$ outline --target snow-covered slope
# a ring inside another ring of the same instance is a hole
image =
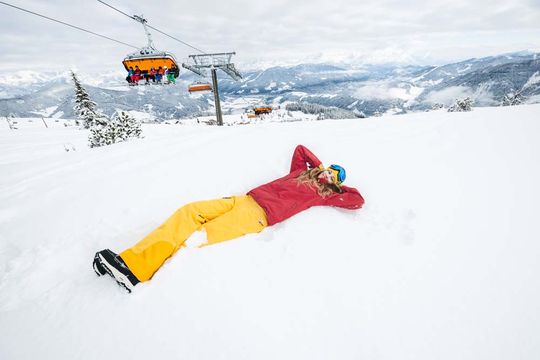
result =
[[[481,71],[485,69],[512,63],[520,63],[525,61],[536,60],[539,54],[529,51],[522,51],[513,53],[501,54],[497,56],[491,56],[480,58],[475,58],[469,59],[455,63],[452,63],[440,66],[434,66],[427,70],[421,70],[418,74],[418,78],[415,79],[415,82],[429,82],[436,83],[461,76],[468,73]]]
[[[471,97],[474,101],[476,106],[495,106],[500,104],[505,95],[519,92],[531,102],[537,102],[540,95],[540,59],[535,59],[490,66],[477,70],[468,72],[463,75],[453,77],[449,77],[440,83],[431,87],[422,93],[416,100],[427,105],[435,103],[442,103],[446,105],[450,105],[455,102],[455,98],[463,98],[467,96]]]
[[[186,90],[188,81],[180,80],[176,86],[143,86],[133,87],[127,86],[122,76],[112,77],[106,85],[102,79],[93,79],[82,76],[83,85],[93,101],[95,101],[102,112],[110,116],[117,110],[147,112],[151,118],[167,119],[199,115],[209,108],[210,95],[200,96],[190,96]],[[0,116],[31,117],[38,115],[55,118],[71,118],[75,117],[73,109],[75,95],[73,83],[70,73],[66,72],[38,85],[24,82],[22,88],[27,90],[15,91],[14,83],[2,91],[2,83],[0,82],[0,98]]]
[[[144,125],[145,139],[94,149],[86,147],[87,132],[53,122],[48,129],[36,121],[18,120],[18,130],[9,130],[6,122],[0,123],[0,359],[9,359],[355,359],[536,359],[540,357],[540,281],[540,230],[537,222],[540,193],[539,104],[515,107],[474,109],[471,113],[431,112],[373,119],[260,124],[218,127],[199,125]],[[253,187],[286,174],[293,149],[299,142],[309,147],[326,163],[341,163],[348,171],[347,184],[358,188],[367,200],[363,209],[354,212],[332,208],[313,208],[257,234],[202,249],[190,248],[179,251],[148,283],[140,284],[130,296],[108,278],[98,278],[90,267],[94,252],[106,247],[118,252],[142,238],[181,205],[191,201],[245,193]]]
[[[457,98],[471,97],[475,102],[475,106],[491,106],[500,104],[506,95],[520,91],[529,103],[540,102],[540,87],[531,81],[537,78],[540,71],[540,61],[537,53],[515,53],[477,59],[436,67],[396,65],[354,65],[304,64],[288,67],[278,66],[262,70],[242,71],[244,77],[240,82],[233,81],[220,72],[220,91],[224,113],[232,109],[242,112],[251,105],[274,104],[284,105],[289,102],[300,102],[340,108],[369,116],[386,112],[400,113],[410,111],[430,109],[436,104],[452,105]],[[213,111],[213,97],[211,93],[191,95],[187,92],[188,84],[198,79],[188,71],[183,71],[176,86],[152,87],[140,86],[136,88],[126,86],[123,71],[93,75],[77,72],[91,97],[107,116],[113,114],[117,109],[148,112],[158,120],[201,115]],[[40,115],[67,118],[73,117],[73,87],[69,74],[50,74],[50,80],[44,74],[25,71],[0,77],[0,116],[26,117]],[[243,108],[237,107],[238,103],[243,103]]]

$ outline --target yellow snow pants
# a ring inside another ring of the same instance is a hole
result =
[[[138,243],[119,254],[132,272],[141,282],[149,280],[165,261],[176,252],[195,231],[200,230],[204,227],[207,237],[207,243],[200,246],[209,245],[236,238],[249,233],[257,233],[263,230],[267,225],[266,213],[250,195],[244,195],[213,200],[194,202],[181,207],[166,221]]]

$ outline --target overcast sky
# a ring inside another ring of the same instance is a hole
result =
[[[151,25],[208,52],[236,51],[235,63],[242,69],[255,65],[285,65],[302,62],[353,61],[374,63],[391,62],[434,64],[528,49],[540,51],[540,0],[509,0],[505,1],[479,0],[290,0],[249,1],[245,0],[153,0],[107,0],[105,1],[129,14],[144,14]],[[72,67],[90,72],[120,70],[123,57],[134,49],[40,18],[0,4],[2,19],[0,23],[0,71],[23,70],[65,70]],[[4,1],[137,46],[143,45],[147,42],[140,24],[94,0],[6,0]],[[156,48],[173,52],[180,62],[195,51],[154,31],[153,36]]]

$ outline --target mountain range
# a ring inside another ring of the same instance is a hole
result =
[[[291,102],[312,104],[349,111],[351,116],[370,116],[384,112],[400,113],[430,109],[434,106],[450,106],[457,99],[471,96],[476,106],[498,106],[506,95],[520,92],[529,103],[540,102],[540,53],[519,52],[462,61],[439,66],[401,65],[364,65],[304,64],[286,67],[275,67],[245,72],[242,79],[237,82],[220,73],[219,87],[224,113],[242,112],[256,105],[268,104],[281,106]],[[184,69],[176,85],[130,87],[125,84],[123,72],[112,72],[96,76],[79,72],[78,75],[92,99],[105,114],[110,115],[118,109],[142,113],[150,121],[195,117],[214,113],[214,95],[208,92],[192,95],[187,92],[188,84],[201,79]],[[39,73],[25,71],[0,76],[0,116],[73,118],[74,89],[70,73]]]

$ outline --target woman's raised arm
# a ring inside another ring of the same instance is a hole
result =
[[[304,170],[308,169],[308,163],[310,168],[319,167],[322,163],[308,148],[302,145],[298,145],[295,150],[291,161],[291,165],[290,172],[292,172],[300,169]]]
[[[341,188],[342,192],[341,193],[337,193],[328,198],[326,202],[326,205],[339,207],[353,210],[354,209],[358,209],[362,207],[364,203],[364,199],[357,189],[351,187],[343,186],[342,184]]]

